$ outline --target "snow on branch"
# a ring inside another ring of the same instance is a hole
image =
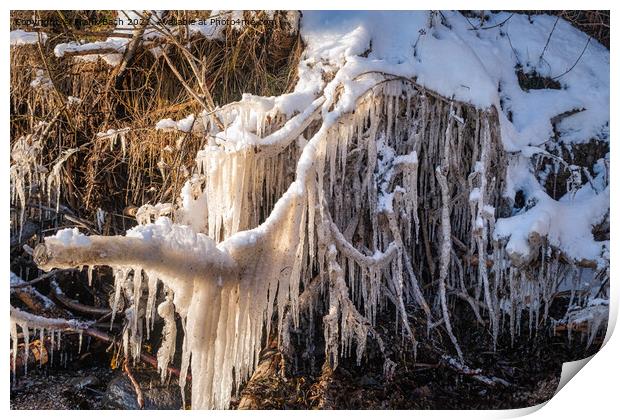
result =
[[[70,235],[65,235],[65,231],[60,231],[56,237],[47,238],[45,242],[34,249],[34,259],[40,268],[47,270],[54,268],[71,268],[100,265],[138,267],[149,267],[163,276],[178,277],[191,280],[199,276],[226,279],[235,275],[238,269],[234,261],[225,253],[213,245],[209,238],[202,234],[196,235],[196,242],[190,247],[175,248],[168,243],[165,236],[122,237],[86,236],[69,230]],[[159,226],[170,227],[162,221]],[[174,232],[171,227],[167,233]]]

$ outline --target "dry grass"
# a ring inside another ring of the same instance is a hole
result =
[[[565,19],[576,27],[594,38],[609,49],[610,47],[610,10],[567,10],[555,12]]]
[[[91,221],[98,206],[110,213],[119,229],[125,229],[122,212],[125,207],[174,200],[187,177],[197,150],[204,144],[202,136],[191,134],[184,136],[182,149],[174,148],[180,134],[155,131],[155,124],[162,118],[180,119],[203,109],[180,82],[162,56],[156,59],[148,49],[140,48],[122,76],[115,79],[115,69],[102,61],[84,62],[69,57],[60,59],[52,53],[56,44],[77,39],[106,39],[101,36],[81,36],[83,32],[110,32],[111,27],[82,25],[85,19],[114,16],[114,12],[52,11],[35,13],[38,18],[56,18],[62,21],[62,27],[46,28],[48,39],[45,44],[11,48],[11,142],[33,131],[40,121],[53,122],[45,141],[41,164],[48,168],[63,150],[79,146],[81,150],[67,161],[63,170],[62,202]],[[189,38],[182,32],[179,41],[188,47],[186,52],[171,42],[167,47],[167,55],[188,85],[197,92],[206,87],[216,106],[239,100],[244,91],[259,95],[278,95],[291,90],[296,80],[296,66],[303,46],[296,31],[290,32],[284,14],[277,14],[274,26],[262,24],[246,26],[241,32],[227,26],[224,41],[213,41],[197,36]],[[97,133],[130,126],[131,130],[126,136],[126,153],[121,150],[120,143],[111,148],[110,139],[97,137]],[[35,89],[29,85],[39,70],[50,79],[54,87],[46,90]],[[206,17],[209,12],[183,11],[170,13],[172,17]],[[199,81],[189,63],[187,52],[200,60],[199,73],[204,79]],[[30,18],[35,11],[12,12],[11,17]],[[68,96],[79,97],[83,101],[77,105],[67,106]]]
[[[519,11],[512,11],[516,13],[522,13],[530,15],[543,14],[549,14],[559,16],[571,23],[575,27],[591,36],[609,49],[610,47],[610,10],[521,10]]]

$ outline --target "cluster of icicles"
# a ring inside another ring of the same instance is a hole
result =
[[[378,313],[388,302],[396,307],[396,325],[414,346],[421,337],[407,320],[412,306],[427,315],[428,329],[444,324],[459,359],[464,359],[449,318],[454,298],[466,299],[482,325],[487,316],[495,342],[507,318],[511,334],[518,334],[522,313],[529,311],[531,330],[537,330],[540,307],[546,318],[550,297],[557,287],[559,265],[550,252],[539,271],[531,273],[511,267],[502,243],[491,241],[496,215],[501,213],[505,163],[494,110],[480,110],[444,99],[404,79],[388,80],[383,75],[368,74],[355,80],[369,89],[350,89],[360,93],[351,100],[347,87],[341,96],[356,104],[355,111],[339,107],[337,94],[326,95],[278,128],[279,118],[267,125],[263,104],[250,100],[237,103],[232,111],[246,136],[226,139],[226,132],[213,135],[197,157],[197,169],[183,189],[181,206],[146,206],[140,214],[141,224],[122,237],[90,237],[87,245],[46,238],[45,257],[37,261],[42,268],[105,265],[115,268],[114,314],[122,292],[130,304],[124,312],[126,323],[123,338],[125,356],[138,360],[144,335],[149,336],[157,313],[164,321],[163,343],[156,355],[163,380],[174,357],[177,332],[175,313],[180,318],[183,335],[180,384],[182,391],[191,365],[191,408],[227,408],[231,397],[254,370],[264,340],[276,318],[275,331],[284,352],[292,346],[290,331],[300,328],[303,317],[322,317],[326,355],[333,366],[355,348],[357,361],[361,363],[369,336],[376,340],[381,352],[385,348],[375,328]],[[394,370],[394,363],[385,356],[385,374]],[[327,299],[327,313],[320,313],[317,308]],[[432,282],[432,293],[423,291]]]
[[[41,346],[40,355],[45,354],[44,346],[50,350],[49,359],[51,364],[53,364],[55,351],[60,351],[62,342],[62,332],[68,330],[79,331],[78,353],[81,352],[83,337],[82,331],[89,326],[87,323],[74,320],[51,319],[30,314],[13,307],[10,307],[10,328],[12,359],[11,359],[13,379],[15,380],[17,365],[19,335],[17,328],[20,328],[24,341],[24,349],[23,353],[24,357],[23,364],[26,375],[30,353],[30,338],[32,329],[32,336],[38,338]],[[60,361],[61,365],[66,364],[68,357],[67,352],[60,352]],[[46,343],[46,337],[50,337],[49,346]],[[41,365],[44,359],[42,356],[39,360]]]
[[[30,197],[34,192],[41,202],[41,197],[47,196],[47,206],[51,205],[52,196],[56,197],[56,211],[60,208],[61,182],[61,171],[68,158],[78,151],[78,147],[64,150],[52,164],[49,171],[42,163],[42,155],[43,146],[42,142],[46,137],[51,125],[47,123],[41,122],[35,128],[34,133],[18,138],[11,149],[11,158],[12,164],[10,168],[11,194],[11,204],[18,204],[20,211],[18,225],[20,230],[16,233],[21,237],[21,230],[24,224],[26,211]]]

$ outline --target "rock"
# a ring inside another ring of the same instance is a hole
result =
[[[369,375],[365,375],[358,381],[359,385],[365,388],[382,388],[381,384],[376,380],[370,376]]]
[[[429,386],[425,385],[424,386],[416,388],[411,392],[410,397],[413,399],[418,399],[427,398],[431,396],[432,392]]]
[[[134,375],[139,383],[144,397],[144,409],[167,409],[169,410],[182,408],[182,402],[180,390],[176,383],[165,385],[160,382],[159,378],[155,378],[134,371]],[[135,410],[139,409],[135,390],[126,374],[120,373],[113,379],[109,383],[103,399],[103,404],[106,409],[112,409]]]
[[[90,375],[87,376],[77,377],[69,381],[69,384],[73,387],[78,389],[82,389],[85,387],[92,387],[97,385],[101,382],[99,380],[96,376]]]
[[[51,368],[47,369],[32,369],[26,377],[18,378],[16,386],[11,389],[11,409],[46,410],[100,410],[104,408],[102,402],[106,383],[114,376],[108,367],[95,367],[77,370]]]

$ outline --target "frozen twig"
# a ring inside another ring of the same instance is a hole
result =
[[[500,385],[506,387],[510,386],[511,384],[503,379],[496,377],[483,375],[481,369],[472,369],[462,362],[460,362],[448,356],[443,356],[442,360],[445,364],[445,365],[462,374],[478,381],[486,385],[494,387]]]

